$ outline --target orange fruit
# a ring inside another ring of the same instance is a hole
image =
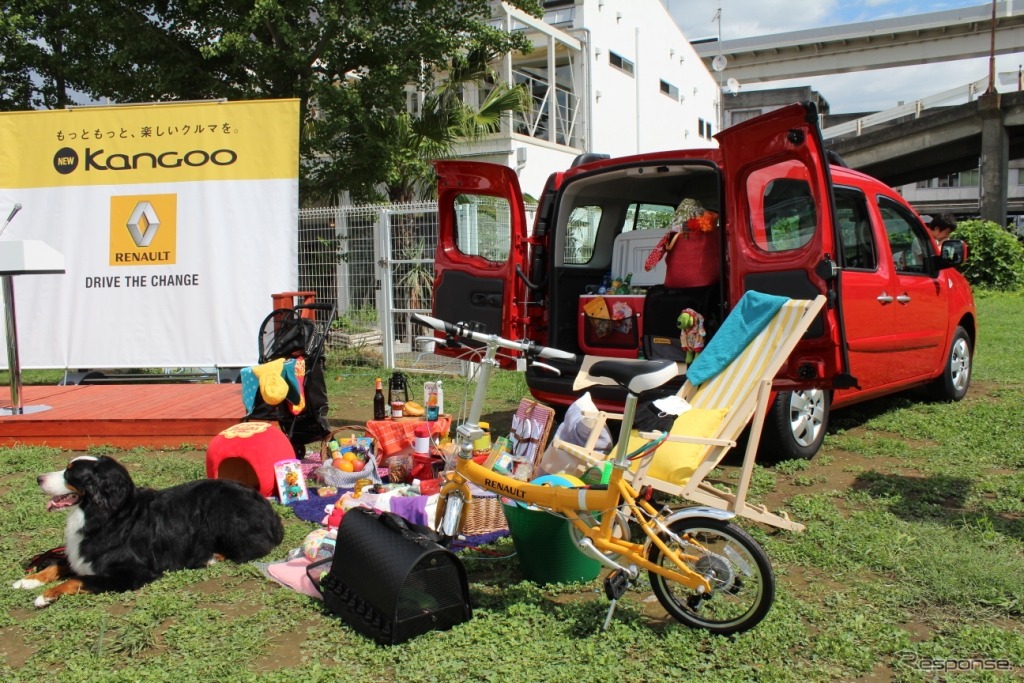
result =
[[[335,467],[340,470],[346,472],[354,472],[354,467],[352,460],[339,459],[335,459]]]
[[[343,459],[351,462],[359,459],[357,454],[353,451],[349,451],[343,454]]]

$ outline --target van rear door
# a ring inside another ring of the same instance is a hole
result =
[[[524,202],[516,173],[508,167],[481,162],[441,161],[435,163],[438,182],[438,213],[439,227],[432,312],[435,317],[451,322],[475,324],[480,331],[514,339],[522,337],[526,287],[517,270],[526,273],[529,250]],[[460,351],[438,348],[437,352],[446,355],[459,355]],[[498,357],[504,367],[512,367],[514,362]]]
[[[827,296],[830,303],[812,326],[792,356],[796,361],[779,380],[809,380],[840,377],[846,373],[845,344],[842,340],[835,244],[834,212],[829,168],[818,127],[816,107],[811,102],[791,105],[724,130],[715,136],[720,143],[727,184],[727,247],[729,259],[728,290],[732,304],[748,289],[808,300],[821,293]]]

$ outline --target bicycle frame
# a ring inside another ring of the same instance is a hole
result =
[[[626,571],[634,579],[642,568],[701,593],[710,592],[712,588],[707,578],[687,568],[697,557],[680,554],[662,540],[661,535],[676,536],[663,522],[662,516],[622,477],[629,463],[626,457],[626,439],[620,440],[609,483],[605,486],[592,486],[585,488],[563,488],[527,483],[484,467],[473,460],[473,441],[482,434],[479,421],[498,345],[491,338],[481,361],[474,396],[467,419],[457,430],[458,452],[454,471],[447,472],[447,480],[441,487],[437,508],[441,528],[450,497],[458,494],[464,504],[455,513],[461,518],[473,499],[467,481],[519,503],[534,505],[566,518],[582,535],[581,548],[609,567]],[[608,514],[620,509],[623,502],[648,539],[646,545],[615,537],[616,514]],[[648,544],[655,544],[683,573],[647,561]],[[625,418],[632,421],[637,399],[631,392],[627,398]],[[580,512],[602,514],[599,527],[587,522],[594,516],[580,517]],[[681,547],[701,547],[695,541],[672,538]],[[626,567],[610,558],[613,554],[630,560]],[[458,529],[442,529],[442,533],[454,533]]]

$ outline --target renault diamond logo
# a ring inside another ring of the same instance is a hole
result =
[[[177,232],[177,194],[152,194],[114,195],[110,196],[109,249],[109,266],[119,266],[172,265],[176,263]]]
[[[150,202],[142,201],[136,205],[127,222],[127,228],[137,247],[141,248],[148,247],[155,236],[160,225],[160,221]]]

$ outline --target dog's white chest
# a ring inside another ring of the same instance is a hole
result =
[[[66,554],[70,565],[75,574],[82,576],[94,575],[94,571],[90,563],[84,560],[81,554],[81,545],[83,541],[84,512],[77,507],[69,513],[65,531],[65,540]]]

